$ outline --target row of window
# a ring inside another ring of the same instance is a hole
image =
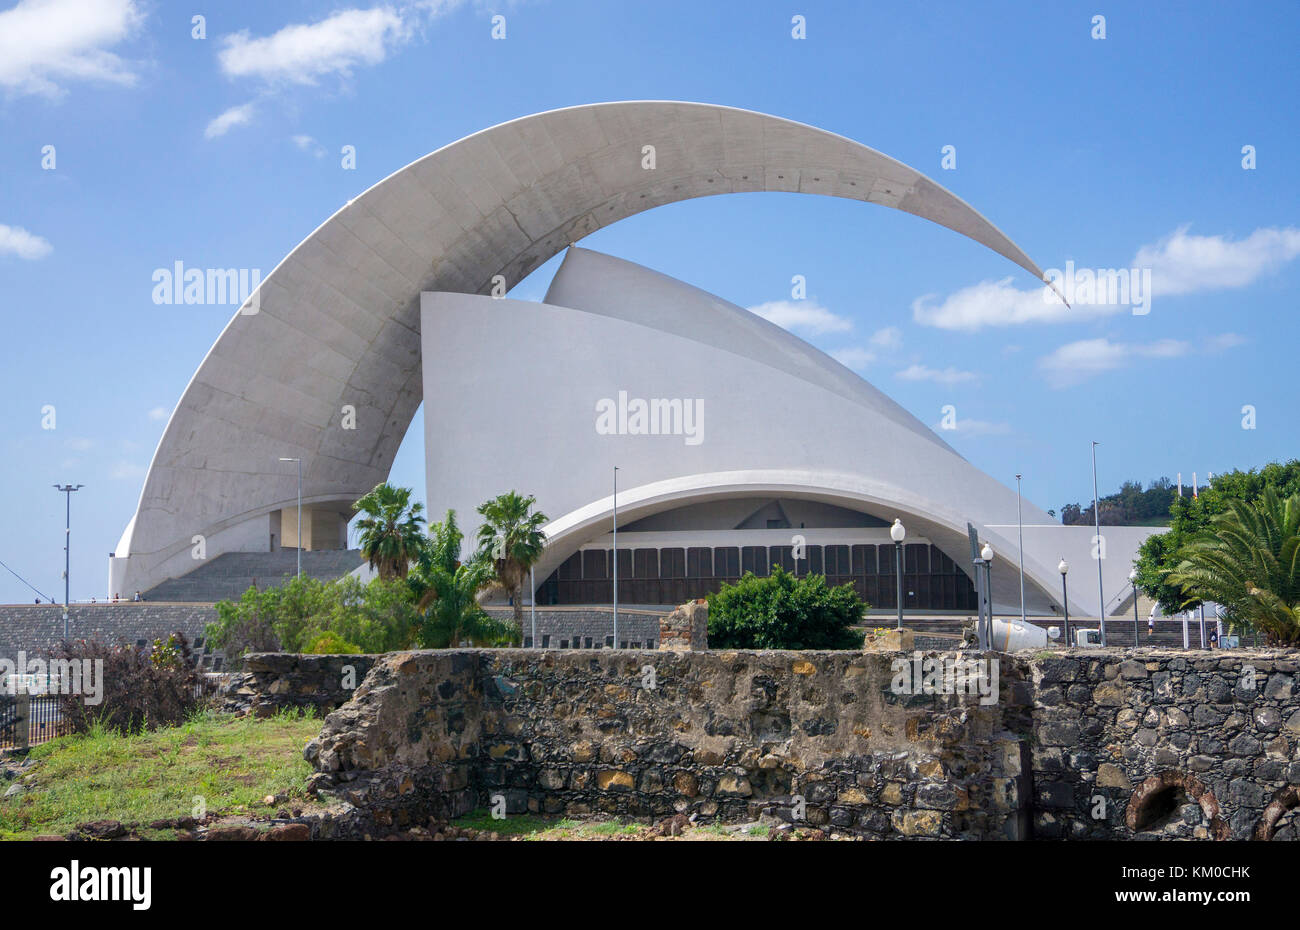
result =
[[[597,642],[592,636],[566,638],[544,634],[539,637],[540,647],[544,649],[551,648],[554,642],[556,648],[563,649],[586,649],[613,648],[615,638],[611,635],[603,637],[603,642]],[[638,640],[620,640],[620,649],[642,649],[642,642]],[[533,638],[530,636],[524,636],[524,648],[533,648]],[[645,642],[645,648],[651,650],[656,649],[656,640],[650,639]]]
[[[895,554],[893,545],[853,545],[805,546],[802,558],[795,560],[791,546],[704,547],[618,550],[618,601],[629,604],[677,604],[718,591],[723,583],[734,583],[746,572],[765,577],[775,564],[797,575],[824,574],[829,585],[850,583],[873,608],[897,607],[897,583],[894,571]],[[962,570],[936,547],[925,543],[903,546],[903,604],[907,609],[963,610],[976,608],[976,596],[972,583]],[[613,556],[610,550],[588,550],[574,554],[543,582],[538,592],[538,603],[560,605],[609,603],[613,596]]]

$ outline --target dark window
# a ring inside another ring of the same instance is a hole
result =
[[[705,548],[692,547],[687,550],[687,578],[713,578],[713,554],[711,549]]]
[[[808,573],[815,574],[824,574],[823,547],[819,546],[808,546],[806,549],[806,559],[804,565]]]
[[[634,577],[648,579],[659,579],[659,553],[657,549],[651,548],[637,548],[634,553]]]
[[[766,547],[754,546],[746,546],[741,549],[741,564],[742,574],[751,572],[755,575],[761,577],[769,574],[769,568],[768,551]]]
[[[582,554],[582,577],[586,580],[602,580],[609,577],[609,554],[604,550],[584,550]]]
[[[715,577],[724,578],[737,578],[741,575],[740,562],[740,549],[736,547],[719,547],[714,550]]]
[[[682,578],[686,576],[685,550],[680,548],[660,549],[660,578]]]
[[[775,546],[769,548],[769,555],[772,565],[778,565],[786,571],[792,573],[795,571],[795,562],[792,555],[792,547],[786,546]]]
[[[854,545],[852,549],[853,575],[873,575],[877,572],[876,549],[875,545]]]

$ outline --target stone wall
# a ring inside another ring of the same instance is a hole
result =
[[[708,647],[707,624],[708,620],[708,603],[703,600],[696,600],[680,606],[661,618],[659,626],[659,649],[674,651],[705,651]]]
[[[1018,732],[1028,728],[1027,666],[1003,656],[998,701],[982,704],[976,695],[898,694],[892,685],[896,655],[852,652],[713,652],[451,650],[392,654],[378,660],[352,700],[327,718],[321,734],[304,752],[318,770],[312,786],[349,804],[377,830],[396,829],[458,815],[501,795],[508,811],[578,815],[599,812],[651,819],[684,812],[708,820],[802,817],[808,823],[872,837],[1024,838],[1028,824],[1027,747]]]
[[[164,604],[149,602],[128,602],[116,604],[71,605],[69,613],[69,635],[74,639],[94,639],[111,644],[134,644],[141,639],[151,642],[180,630],[191,643],[203,636],[206,624],[217,620],[216,610],[210,605],[194,604]],[[20,650],[29,655],[46,654],[63,638],[62,605],[19,605],[0,607],[0,657],[15,659]]]
[[[604,648],[612,643],[613,629],[613,608],[604,606],[558,608],[539,606],[536,611],[537,647],[553,649]],[[618,613],[618,636],[621,648],[655,648],[658,639],[660,618],[669,612],[669,608],[654,610],[620,606]],[[526,605],[523,611],[523,632],[525,646],[532,647],[532,614]],[[513,619],[512,609],[495,606],[487,610],[496,617]]]
[[[1076,650],[1034,661],[1033,741],[1034,833],[1039,838],[1104,839],[1171,837],[1230,839],[1269,838],[1281,821],[1287,838],[1295,838],[1295,828],[1282,819],[1296,804],[1300,773],[1300,654],[1295,652],[1243,651],[1189,652],[1166,650]]]
[[[322,717],[350,700],[379,657],[374,655],[313,655],[282,653],[258,653],[245,655],[243,672],[237,674],[225,692],[228,706],[258,716],[269,716],[281,709],[312,707]]]

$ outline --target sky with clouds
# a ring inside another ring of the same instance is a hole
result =
[[[234,308],[155,302],[156,271],[184,267],[257,269],[262,275],[349,198],[422,155],[483,127],[545,109],[611,99],[685,99],[757,109],[836,131],[912,165],[972,204],[1045,268],[1070,306],[1005,259],[948,230],[896,211],[827,198],[766,193],[716,197],[658,208],[591,235],[582,245],[648,265],[736,302],[808,339],[939,430],[952,406],[945,439],[974,463],[1050,509],[1091,495],[1090,440],[1096,439],[1102,492],[1130,479],[1199,475],[1296,456],[1300,419],[1285,388],[1300,337],[1294,294],[1300,282],[1300,172],[1296,171],[1299,6],[1289,2],[995,3],[797,4],[754,2],[619,4],[559,0],[388,2],[226,2],[201,11],[140,0],[0,0],[0,283],[5,323],[0,477],[8,495],[0,558],[47,594],[61,596],[63,506],[54,482],[84,483],[74,498],[73,597],[103,596],[108,556],[133,510],[155,445],[174,403]],[[423,494],[422,427],[417,416],[392,476]],[[541,299],[558,258],[516,286],[511,296]],[[30,589],[0,570],[0,601],[32,600]],[[793,14],[805,16],[806,39],[791,37]],[[1255,408],[1255,429],[1242,429],[1245,405]],[[505,39],[493,38],[493,16],[504,16]]]

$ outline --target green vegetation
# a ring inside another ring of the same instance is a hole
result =
[[[1169,532],[1151,536],[1142,544],[1136,564],[1138,588],[1157,601],[1167,614],[1198,606],[1203,597],[1171,581],[1169,575],[1185,558],[1184,548],[1207,534],[1215,517],[1229,512],[1231,500],[1250,505],[1259,500],[1269,487],[1281,498],[1288,498],[1300,492],[1300,459],[1285,463],[1271,463],[1258,470],[1234,471],[1215,476],[1211,485],[1200,490],[1197,498],[1186,497],[1172,501]]]
[[[532,496],[524,497],[512,490],[480,505],[478,511],[485,521],[478,534],[478,558],[488,560],[494,567],[497,581],[510,593],[516,627],[522,631],[522,586],[531,566],[540,558],[545,546],[545,537],[541,529],[548,519],[544,513],[531,511],[536,499]]]
[[[1188,598],[1218,602],[1227,608],[1230,620],[1244,628],[1262,633],[1270,644],[1300,645],[1300,493],[1284,500],[1269,486],[1254,504],[1228,499],[1228,511],[1213,517],[1208,531],[1180,548],[1181,562],[1164,577],[1166,583],[1183,591]]]
[[[195,692],[202,679],[194,666],[188,643],[182,633],[173,633],[165,639],[156,640],[149,646],[108,645],[96,640],[60,643],[52,653],[53,661],[102,663],[102,693],[96,703],[90,705],[76,689],[60,698],[60,712],[74,733],[85,733],[95,728],[127,732],[180,723],[197,707],[199,700]]]
[[[450,510],[443,522],[431,524],[428,537],[419,531],[421,504],[410,502],[410,490],[381,484],[356,503],[362,513],[362,551],[380,574],[367,584],[350,575],[326,583],[305,575],[288,578],[281,587],[247,589],[237,602],[223,601],[216,605],[218,619],[205,630],[213,646],[223,650],[234,668],[246,652],[380,653],[413,648],[443,648],[467,643],[480,646],[516,645],[521,639],[521,584],[546,542],[540,531],[545,515],[530,512],[534,500],[510,492],[478,508],[488,521],[479,535],[480,551],[467,562],[461,562],[462,535]],[[495,619],[480,606],[478,597],[496,578],[513,585],[516,623]]]
[[[195,816],[198,797],[210,814],[266,813],[265,796],[283,796],[305,807],[305,780],[312,770],[300,753],[305,743],[320,732],[320,721],[289,712],[263,719],[200,712],[181,725],[125,735],[95,725],[87,734],[59,738],[32,748],[33,776],[25,793],[0,800],[0,839],[23,839],[42,834],[65,834],[81,823],[108,819],[145,824],[157,820]],[[153,838],[170,838],[171,831],[153,832]]]
[[[862,646],[862,634],[852,626],[861,621],[868,606],[849,583],[828,589],[824,576],[815,574],[799,578],[774,565],[771,575],[762,578],[747,572],[735,585],[724,584],[718,592],[709,595],[708,635],[710,647],[716,649],[856,649]]]
[[[1141,481],[1124,481],[1119,492],[1100,498],[1098,502],[1102,525],[1120,525],[1159,526],[1168,524],[1170,516],[1170,508],[1177,499],[1176,486],[1166,476],[1155,481],[1144,491]],[[1093,507],[1090,502],[1085,508],[1076,502],[1061,507],[1060,520],[1065,525],[1094,525]],[[1049,511],[1054,517],[1056,511]]]
[[[222,601],[216,605],[218,619],[207,626],[205,633],[214,647],[224,650],[229,662],[236,665],[244,653],[262,651],[322,652],[327,645],[332,651],[378,653],[410,648],[415,644],[421,619],[412,591],[405,580],[376,578],[366,585],[350,575],[327,583],[307,576],[294,576],[279,587],[247,589],[238,602]]]
[[[478,603],[477,596],[494,578],[494,568],[486,558],[477,557],[465,564],[459,560],[462,536],[457,526],[454,511],[448,511],[445,522],[433,525],[432,539],[408,579],[424,614],[420,630],[420,645],[430,648],[443,648],[463,643],[491,646],[516,644],[521,639],[520,626],[491,617]]]

